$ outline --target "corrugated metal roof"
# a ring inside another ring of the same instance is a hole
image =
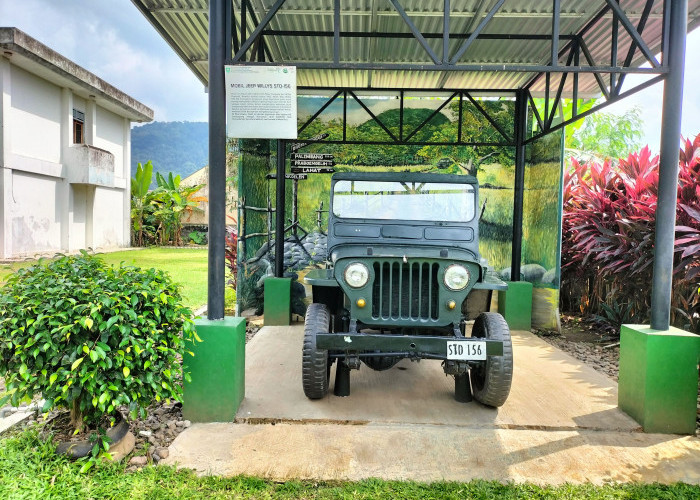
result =
[[[341,0],[341,36],[340,47],[341,63],[394,63],[430,65],[433,61],[414,37],[404,38],[411,30],[387,0]],[[298,86],[382,88],[449,88],[514,89],[523,86],[539,73],[535,72],[492,71],[419,71],[350,69],[346,70],[299,68]],[[205,85],[207,81],[208,33],[208,0],[132,0]],[[504,64],[543,65],[548,63],[551,53],[551,40],[477,39],[464,54],[458,64],[499,65]],[[482,33],[492,35],[550,35],[552,27],[552,0],[507,0]],[[333,32],[333,0],[287,0],[270,22],[268,29],[278,31]],[[265,35],[264,40],[275,63],[333,62],[333,38],[329,36],[297,36]],[[449,55],[453,57],[464,41],[464,34],[471,33],[497,0],[451,0]],[[442,57],[442,38],[430,38],[430,34],[442,33],[444,0],[401,0],[401,5],[437,56]],[[561,4],[559,48],[564,48],[568,42],[567,35],[575,35],[605,7],[605,0],[562,0]],[[611,64],[612,14],[608,11],[583,37],[595,65],[607,66]],[[655,54],[661,49],[663,0],[655,0],[643,33],[643,39]],[[621,0],[620,4],[632,23],[637,26],[647,0]],[[581,97],[600,93],[593,74],[580,74],[579,93]],[[631,43],[631,38],[620,24],[616,63],[622,66]],[[250,7],[258,22],[270,10],[275,0],[249,0]],[[700,0],[688,0],[690,31],[700,23]],[[372,32],[398,34],[387,38],[370,38],[342,35],[353,32]],[[647,61],[637,49],[631,67],[641,67]],[[241,16],[241,0],[232,0],[239,31]],[[535,96],[544,92],[544,77],[530,87]],[[564,94],[570,95],[573,88],[573,77],[569,76]],[[249,35],[255,27],[249,13],[245,29]],[[588,66],[588,61],[581,55],[580,66]],[[565,53],[558,61],[564,66],[567,57]]]

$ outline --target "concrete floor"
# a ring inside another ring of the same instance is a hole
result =
[[[331,394],[319,401],[306,400],[301,386],[301,349],[304,326],[264,327],[248,344],[246,355],[246,397],[239,410],[235,423],[195,424],[180,435],[170,447],[169,463],[191,468],[203,474],[254,475],[279,480],[302,478],[355,480],[365,478],[466,481],[476,478],[556,484],[566,482],[644,481],[700,483],[700,438],[687,436],[642,434],[637,423],[617,408],[617,383],[525,331],[513,333],[515,366],[511,395],[504,406],[496,410],[476,403],[456,403],[453,378],[444,375],[439,361],[401,362],[391,370],[377,373],[365,366],[351,374],[351,396],[338,399]]]

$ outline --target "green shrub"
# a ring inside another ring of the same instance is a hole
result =
[[[207,237],[206,233],[198,231],[193,231],[189,233],[189,238],[192,243],[199,245],[205,245],[207,242]]]
[[[15,405],[25,398],[40,395],[45,399],[44,412],[54,408],[68,408],[71,412],[71,423],[79,430],[85,425],[97,425],[103,415],[114,415],[117,407],[127,406],[132,417],[145,415],[145,408],[155,400],[168,399],[181,400],[182,393],[179,358],[186,351],[186,344],[196,338],[190,310],[182,305],[178,288],[164,271],[128,266],[112,267],[83,251],[82,255],[61,257],[49,262],[41,261],[10,276],[0,292],[0,374],[5,376],[7,394],[0,399],[0,406],[9,400]]]

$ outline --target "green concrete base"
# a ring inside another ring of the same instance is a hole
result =
[[[271,277],[264,280],[264,325],[268,326],[291,325],[291,278],[281,278]]]
[[[622,325],[621,336],[619,370],[618,403],[619,407],[641,424],[645,432],[656,433],[695,434],[696,423],[698,380],[698,363],[700,356],[700,337],[672,327],[667,331],[654,330],[645,325]]]
[[[238,317],[228,317],[222,320],[195,319],[196,334],[203,340],[190,347],[195,356],[185,355],[183,360],[185,372],[190,372],[191,382],[184,381],[183,408],[183,417],[193,422],[228,422],[233,421],[245,393],[245,319]]]
[[[532,299],[533,287],[532,283],[521,281],[516,282],[508,282],[508,290],[498,292],[498,311],[505,319],[511,330],[530,330],[532,317]]]

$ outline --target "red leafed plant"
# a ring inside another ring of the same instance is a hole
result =
[[[238,237],[235,218],[228,216],[235,224],[230,226],[227,225],[225,243],[225,256],[231,275],[231,277],[228,283],[235,291],[237,282],[237,274],[238,270],[237,261]]]
[[[565,173],[562,255],[562,294],[565,308],[578,308],[582,313],[598,315],[619,326],[623,322],[647,322],[650,308],[655,218],[657,199],[659,156],[653,156],[646,147],[613,165],[608,161],[602,163],[579,163],[573,160],[571,171]],[[700,332],[700,296],[698,292],[700,281],[700,134],[693,141],[685,140],[680,154],[676,238],[673,283],[673,325]]]

